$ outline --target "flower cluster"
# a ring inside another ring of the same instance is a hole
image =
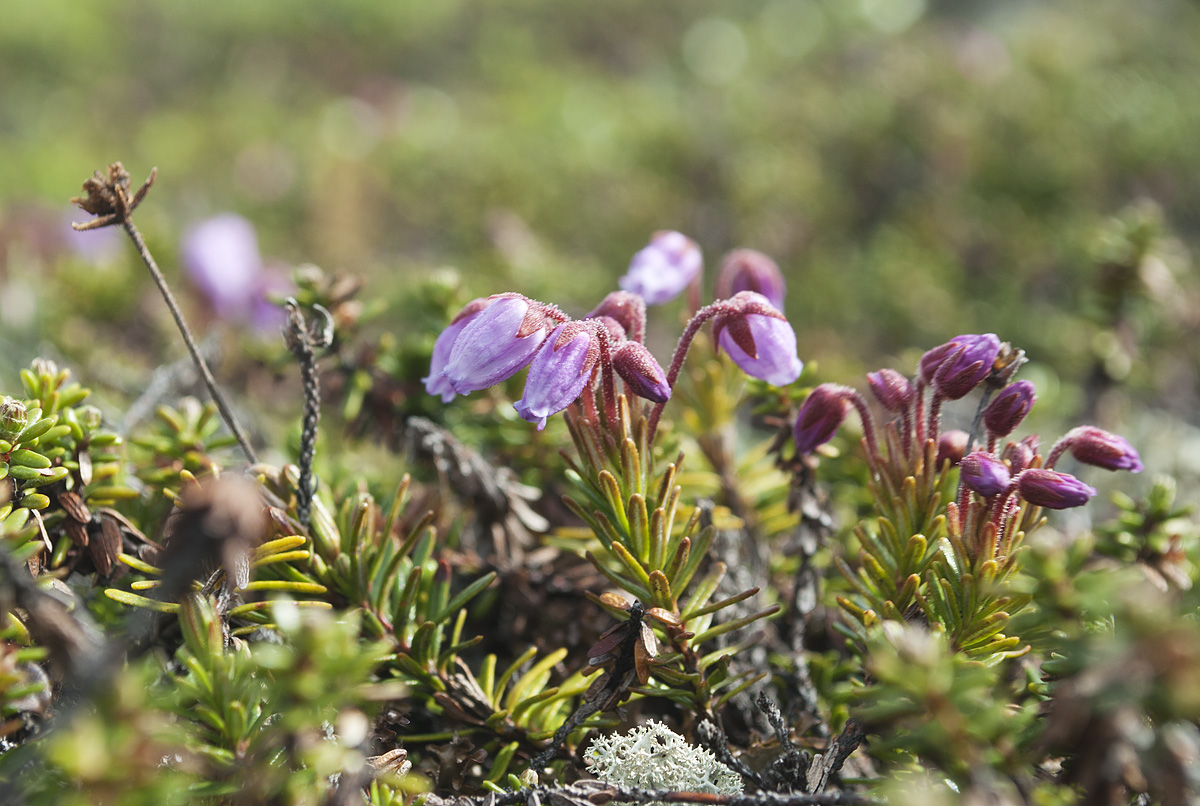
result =
[[[638,252],[621,284],[625,290],[612,292],[592,311],[581,319],[572,319],[555,306],[509,292],[471,301],[458,313],[435,341],[429,375],[422,379],[428,392],[446,401],[502,382],[528,366],[524,395],[513,405],[521,417],[543,429],[548,418],[581,399],[585,406],[596,403],[587,392],[599,386],[602,403],[609,412],[615,404],[615,377],[620,377],[626,392],[661,406],[668,400],[688,349],[699,328],[711,319],[715,341],[747,374],[779,386],[794,382],[804,366],[798,357],[795,332],[777,306],[762,294],[748,288],[696,311],[683,333],[666,373],[644,343],[646,303],[663,303],[696,281],[701,266],[699,249],[691,240],[676,232],[659,232],[648,246]],[[763,256],[778,279],[772,284],[761,279],[772,276],[761,261],[745,261],[747,280],[735,271],[728,272],[730,289],[757,285],[782,297],[783,280],[776,266]]]
[[[1013,496],[1039,508],[1064,509],[1084,505],[1097,491],[1073,476],[1052,469],[1065,452],[1080,462],[1112,470],[1142,471],[1143,466],[1136,450],[1121,437],[1090,425],[1075,428],[1055,443],[1046,459],[1041,456],[1036,434],[998,448],[1000,440],[1010,435],[1026,417],[1036,398],[1034,384],[1027,380],[1012,382],[1012,377],[1024,360],[1023,353],[1001,343],[995,334],[961,335],[925,353],[912,380],[889,368],[868,374],[868,387],[882,408],[900,421],[897,441],[886,459],[881,453],[876,425],[865,400],[851,387],[826,383],[814,388],[801,409],[794,425],[794,439],[799,454],[808,454],[831,439],[853,406],[862,418],[869,456],[875,465],[911,463],[927,439],[937,444],[938,464],[947,461],[960,468],[959,514],[965,518],[966,498],[971,491],[987,501],[992,519],[1002,529],[1016,512]],[[976,435],[955,431],[941,432],[939,415],[942,401],[961,399],[981,385],[985,390],[976,422],[982,425],[986,440],[984,447],[969,451]]]

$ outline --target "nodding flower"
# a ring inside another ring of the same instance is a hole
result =
[[[528,364],[546,337],[551,324],[542,306],[518,294],[501,294],[488,298],[493,301],[466,325],[454,341],[442,373],[454,391],[463,394],[489,387],[509,378]]]
[[[441,396],[442,402],[450,402],[455,397],[456,393],[449,380],[443,373],[450,356],[455,340],[465,327],[495,300],[487,298],[477,298],[466,305],[451,321],[438,337],[434,344],[429,375],[421,379],[428,393]]]
[[[599,355],[598,339],[591,329],[595,325],[574,321],[559,326],[549,334],[530,363],[523,397],[513,405],[522,418],[537,425],[539,431],[544,428],[548,417],[566,408],[577,399],[588,385]]]
[[[1071,430],[1055,444],[1047,461],[1047,466],[1051,468],[1064,451],[1069,451],[1074,458],[1080,462],[1110,470],[1127,470],[1135,473],[1143,471],[1144,466],[1137,451],[1122,437],[1094,426],[1080,426]]]
[[[786,294],[786,282],[777,264],[769,257],[761,252],[750,249],[738,249],[732,251],[725,256],[716,282],[715,291],[717,298],[729,298],[742,291],[752,291],[763,295],[776,308],[782,311]]]
[[[626,273],[619,281],[620,287],[626,291],[639,295],[650,305],[664,304],[675,298],[699,276],[703,261],[699,246],[687,236],[675,231],[660,231],[653,235],[649,244],[634,255]]]
[[[885,409],[890,412],[902,411],[910,404],[912,397],[912,390],[908,379],[901,373],[892,369],[882,369],[867,374],[868,384],[874,396]]]
[[[999,494],[1008,488],[1011,480],[1009,469],[1000,459],[985,451],[974,451],[962,459],[959,464],[961,481],[969,488],[982,496],[989,497]]]
[[[727,301],[731,306],[714,317],[713,330],[719,348],[725,350],[737,365],[747,374],[777,386],[785,386],[795,381],[802,372],[803,364],[798,356],[795,331],[785,317],[762,294],[743,290]]]
[[[666,402],[670,398],[671,389],[667,382],[664,371],[647,348],[637,342],[629,341],[621,345],[612,356],[612,364],[614,369],[624,382],[627,389],[640,397],[656,403]]]
[[[1072,508],[1084,505],[1096,494],[1096,490],[1073,476],[1055,471],[1043,469],[1026,469],[1016,477],[1016,489],[1018,495],[1029,503],[1046,508],[1058,510]]]
[[[983,414],[983,421],[990,435],[994,437],[1004,437],[1011,433],[1026,417],[1036,399],[1034,384],[1028,380],[1021,380],[1007,386],[988,404]]]
[[[851,388],[835,384],[821,384],[811,391],[801,408],[794,426],[794,439],[798,454],[803,455],[810,454],[820,446],[829,442],[846,419],[850,402],[849,395],[854,393]]]
[[[961,335],[950,342],[960,345],[942,361],[933,376],[933,384],[940,394],[948,400],[957,400],[965,396],[986,379],[1001,348],[1001,342],[997,336],[991,333],[979,335]]]

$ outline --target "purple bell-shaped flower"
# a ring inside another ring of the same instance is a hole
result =
[[[1037,468],[1024,470],[1017,478],[1017,492],[1021,498],[1032,504],[1050,509],[1060,510],[1082,506],[1096,494],[1096,490],[1073,476],[1055,471]]]
[[[670,398],[671,389],[667,382],[664,371],[647,348],[636,342],[625,342],[612,355],[612,367],[622,379],[627,389],[638,396],[656,403],[666,402]]]
[[[598,338],[584,322],[576,321],[561,325],[551,332],[530,363],[523,397],[513,405],[522,418],[537,425],[539,431],[544,428],[548,417],[566,408],[579,397],[588,384],[599,354]]]
[[[841,385],[828,383],[819,385],[811,391],[800,409],[794,428],[794,440],[799,455],[807,455],[831,440],[846,418],[848,413],[850,388]]]
[[[489,387],[507,379],[527,365],[546,337],[548,328],[545,313],[530,300],[520,295],[506,293],[490,297],[491,304],[466,325],[454,341],[442,373],[456,393],[465,394]]]
[[[969,488],[982,496],[989,497],[996,495],[1007,489],[1011,480],[1009,469],[1000,459],[989,453],[982,451],[974,451],[962,459],[959,464],[961,481]]]
[[[725,350],[737,365],[748,374],[777,386],[785,386],[796,381],[804,366],[797,353],[796,335],[788,320],[764,297],[756,292],[742,291],[729,300],[730,310],[719,313],[713,320],[713,331],[719,348]]]
[[[674,231],[661,231],[654,234],[649,244],[635,254],[625,275],[620,278],[619,285],[623,290],[640,295],[648,305],[664,304],[677,296],[698,277],[702,266],[702,256],[698,245],[685,235]]]
[[[449,380],[443,373],[448,361],[456,339],[469,323],[494,301],[488,298],[478,298],[465,305],[438,337],[434,344],[429,375],[421,379],[428,393],[434,395],[440,395],[443,403],[450,402],[455,397],[456,393]]]
[[[786,282],[777,264],[769,257],[761,252],[750,249],[736,249],[725,256],[716,282],[715,293],[718,298],[728,298],[742,291],[752,291],[762,294],[776,308],[782,311],[786,294]]]

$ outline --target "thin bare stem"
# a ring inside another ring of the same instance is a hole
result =
[[[257,456],[246,435],[238,423],[228,403],[216,382],[192,335],[181,310],[165,279],[132,219],[126,215],[120,222],[152,276],[180,332],[189,353],[224,421],[236,439],[249,462],[257,464]]]
[[[701,308],[688,323],[680,337],[673,355],[672,361],[667,373],[667,387],[673,390],[690,346],[695,336],[706,322],[726,308],[724,300]],[[663,401],[654,406],[648,418],[648,437],[647,444],[652,445],[660,418],[667,401]]]

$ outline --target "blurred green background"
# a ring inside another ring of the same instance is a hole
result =
[[[423,319],[404,307],[415,284],[446,266],[462,273],[465,297],[514,289],[582,314],[607,292],[654,229],[680,229],[700,242],[711,274],[724,250],[743,245],[772,254],[790,279],[787,312],[799,332],[802,357],[821,362],[823,380],[854,382],[854,373],[887,363],[908,371],[916,354],[960,332],[993,331],[1028,351],[1045,403],[1069,423],[1082,416],[1170,446],[1167,470],[1200,474],[1197,431],[1200,305],[1192,259],[1200,233],[1200,8],[1189,0],[1066,0],[1057,3],[912,0],[775,0],[576,3],[348,0],[344,2],[8,0],[0,29],[0,372],[16,387],[15,368],[42,352],[74,360],[85,381],[98,383],[97,349],[144,353],[148,366],[182,355],[168,328],[144,326],[165,316],[129,247],[104,260],[72,252],[69,199],[92,170],[121,159],[139,181],[155,165],[160,181],[137,219],[168,274],[178,276],[178,238],[188,225],[224,210],[252,220],[267,257],[366,275],[368,296],[390,303],[379,325],[401,333]],[[662,351],[674,337],[662,326]]]

